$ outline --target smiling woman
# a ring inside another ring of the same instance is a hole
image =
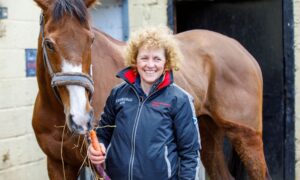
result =
[[[107,148],[106,157],[106,165],[109,176],[113,179],[143,179],[147,180],[158,179],[195,179],[198,175],[200,163],[199,153],[200,147],[200,137],[198,130],[197,121],[191,97],[189,94],[173,83],[173,74],[172,70],[176,67],[181,57],[181,54],[177,47],[174,36],[167,28],[159,27],[148,28],[135,32],[129,42],[127,48],[127,62],[130,66],[120,72],[117,76],[127,82],[121,84],[112,90],[104,109],[99,126],[116,125],[116,127],[113,131],[103,128],[98,129],[99,138],[103,148],[101,150],[105,152],[105,147]],[[92,162],[97,165],[102,164],[105,160],[105,154],[90,145],[88,151],[88,155]],[[119,103],[121,99],[131,99],[125,103]]]
[[[145,49],[154,48],[163,48],[165,53],[166,59],[169,59],[167,60],[165,69],[168,70],[172,69],[177,70],[183,58],[181,53],[179,49],[178,48],[178,42],[172,37],[172,33],[170,30],[163,26],[158,26],[160,27],[149,27],[146,29],[141,29],[137,30],[135,34],[133,34],[128,43],[125,63],[128,67],[129,66],[135,67],[136,65],[137,57],[139,50],[140,47],[144,46]]]
[[[139,50],[137,58],[137,62],[136,66],[138,74],[140,75],[141,85],[142,88],[145,94],[148,95],[152,86],[159,78],[164,72],[165,68],[166,61],[165,54],[165,50],[162,48],[147,48],[144,44]]]
[[[175,69],[173,70],[178,70],[179,64],[182,59],[182,56],[177,46],[177,42],[172,36],[172,32],[165,27],[161,26],[159,27],[149,27],[146,29],[142,29],[138,30],[135,34],[133,34],[129,42],[128,41],[126,64],[132,67],[134,71],[138,71],[140,78],[142,88],[144,93],[148,95],[152,86],[165,71]]]

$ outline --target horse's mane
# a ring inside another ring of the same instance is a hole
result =
[[[53,10],[53,13],[52,13],[54,21],[58,21],[59,20],[66,14],[75,17],[79,20],[80,23],[84,23],[88,21],[88,14],[86,6],[83,0],[56,0]]]

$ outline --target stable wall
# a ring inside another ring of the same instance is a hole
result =
[[[128,9],[129,25],[129,29],[131,33],[141,27],[148,25],[167,25],[167,0],[129,0],[128,3]]]
[[[44,155],[38,146],[31,126],[31,120],[34,100],[37,92],[37,85],[35,77],[26,78],[25,55],[25,48],[36,48],[39,29],[39,24],[38,20],[40,11],[32,0],[0,0],[0,6],[8,8],[8,19],[0,20],[0,108],[0,179],[12,180],[19,179],[30,179],[34,180],[47,179],[47,175],[46,164]]]

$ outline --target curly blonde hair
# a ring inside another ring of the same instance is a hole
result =
[[[155,27],[149,27],[143,28],[134,32],[129,40],[127,45],[126,52],[125,64],[132,67],[136,69],[138,51],[140,47],[151,48],[162,48],[165,50],[166,60],[165,70],[179,70],[179,66],[180,62],[182,59],[182,55],[180,50],[179,50],[177,42],[173,35],[171,30],[168,28],[164,26],[157,26]]]

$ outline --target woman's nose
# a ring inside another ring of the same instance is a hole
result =
[[[150,59],[147,64],[148,67],[154,67],[155,65],[154,60],[152,59]]]

